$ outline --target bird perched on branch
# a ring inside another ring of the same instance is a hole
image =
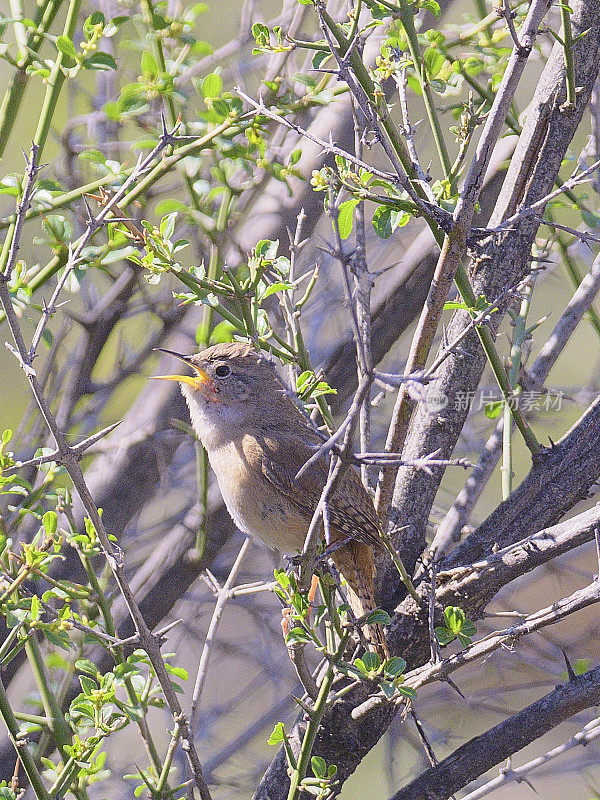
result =
[[[310,523],[328,478],[330,460],[325,454],[315,461],[297,478],[299,471],[317,451],[322,442],[295,403],[269,360],[252,346],[238,342],[216,345],[190,357],[165,350],[190,366],[194,374],[159,376],[180,383],[189,408],[193,427],[207,453],[229,513],[242,532],[259,538],[268,546],[287,554],[297,554],[302,551]],[[381,547],[378,520],[374,506],[355,469],[348,465],[326,503],[330,533],[329,554],[348,584],[348,600],[354,614],[358,619],[375,609],[373,547]],[[382,658],[388,657],[384,631],[379,624],[365,625],[365,634]]]

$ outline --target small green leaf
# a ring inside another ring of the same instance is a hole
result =
[[[326,63],[326,62],[332,55],[331,53],[323,50],[320,50],[315,53],[312,60],[312,64],[313,68],[317,70]]]
[[[461,629],[465,621],[465,613],[460,607],[448,606],[444,610],[444,615],[447,627],[452,631],[456,633]]]
[[[64,35],[59,35],[56,41],[57,49],[62,53],[69,56],[75,58],[77,54],[74,44],[70,38]]]
[[[102,71],[117,70],[117,64],[112,55],[102,51],[99,51],[94,53],[83,61],[83,65],[85,68],[97,71]]]
[[[273,240],[263,239],[258,242],[255,248],[255,255],[259,258],[267,260],[273,260],[276,256],[279,244],[279,240]]]
[[[486,403],[484,407],[484,412],[486,417],[492,420],[496,419],[500,414],[503,408],[504,402],[503,400],[498,400],[488,403]]]
[[[422,8],[427,9],[437,18],[439,18],[441,13],[441,9],[439,3],[434,0],[422,0],[421,5]]]
[[[444,66],[446,60],[443,54],[435,47],[427,47],[423,54],[423,59],[427,73],[430,78],[435,78]]]
[[[399,657],[393,657],[384,663],[384,672],[388,675],[392,676],[397,677],[403,673],[406,668],[406,662],[403,658]]]
[[[600,216],[593,212],[588,210],[589,209],[582,208],[581,211],[582,218],[588,227],[594,229],[600,226]]]
[[[269,43],[270,35],[269,29],[263,24],[257,22],[252,25],[252,33],[256,42],[260,46],[264,46]]]
[[[283,282],[276,282],[276,283],[269,285],[264,292],[261,297],[263,300],[276,293],[282,291],[286,290],[290,290],[294,288],[292,284],[287,283]]]
[[[98,688],[96,681],[84,674],[80,674],[78,677],[83,691],[86,696],[91,696],[93,692],[97,690]]]
[[[379,669],[381,662],[379,657],[377,653],[372,652],[368,652],[363,654],[362,661],[367,672],[373,672]]]
[[[210,336],[210,344],[225,343],[233,341],[236,328],[233,324],[226,320],[223,320],[215,326]],[[201,326],[198,326],[198,332],[201,332]]]
[[[391,235],[393,231],[392,230],[391,216],[392,210],[389,206],[379,206],[373,215],[372,224],[375,231],[378,236],[383,239],[388,239]]]
[[[152,25],[153,29],[158,31],[162,30],[166,30],[170,24],[165,17],[161,14],[157,12],[152,12]]]
[[[52,511],[47,511],[43,516],[42,520],[44,528],[48,536],[52,536],[56,533],[57,527],[57,520],[58,520],[56,512]]]
[[[75,662],[75,668],[80,672],[85,673],[95,678],[98,673],[98,669],[90,660],[86,659],[80,659]]]
[[[141,70],[143,74],[151,78],[155,78],[158,73],[158,69],[155,58],[151,52],[146,51],[142,54],[141,63]]]
[[[325,761],[322,757],[318,756],[313,756],[311,759],[311,767],[314,774],[316,778],[323,779],[327,776],[327,765]]]
[[[435,632],[436,636],[441,646],[445,646],[454,640],[455,636],[452,631],[445,627],[441,626],[435,626]]]
[[[381,609],[375,609],[374,611],[370,612],[366,619],[366,624],[372,624],[389,625],[391,621],[389,614]]]
[[[171,674],[176,676],[185,681],[187,681],[189,677],[188,672],[184,668],[172,665],[165,661],[165,667],[167,671]]]
[[[285,729],[283,723],[279,722],[276,725],[267,742],[270,745],[276,745],[280,743],[285,740]]]
[[[471,309],[465,302],[459,301],[448,301],[444,303],[444,310],[463,310],[467,311]]]
[[[287,647],[296,643],[306,643],[310,641],[310,638],[302,627],[296,626],[287,634],[285,638],[286,643]]]
[[[417,697],[417,693],[416,690],[408,686],[401,685],[397,687],[397,691],[404,696],[410,699],[413,699]]]
[[[202,83],[202,90],[204,98],[214,98],[221,94],[223,86],[223,82],[221,77],[217,72],[213,72],[205,77]]]
[[[338,216],[338,227],[340,236],[342,240],[347,239],[352,231],[353,225],[354,210],[361,200],[354,198],[340,204]]]

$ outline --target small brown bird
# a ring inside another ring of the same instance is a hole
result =
[[[302,551],[310,523],[328,477],[328,456],[318,459],[297,479],[297,474],[322,443],[292,399],[269,360],[252,346],[242,343],[217,344],[195,355],[187,356],[165,350],[191,366],[195,375],[169,375],[162,378],[179,382],[188,405],[194,430],[206,450],[228,510],[239,529],[288,555]],[[347,467],[328,502],[331,557],[348,584],[348,600],[357,619],[375,608],[373,547],[380,547],[378,519],[371,499],[354,468]],[[365,626],[367,636],[382,658],[388,657],[384,632],[380,625]]]

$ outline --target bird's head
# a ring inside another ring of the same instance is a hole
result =
[[[260,351],[245,343],[233,342],[214,346],[190,356],[162,349],[190,366],[192,375],[168,375],[155,377],[179,382],[190,409],[193,424],[198,436],[206,445],[209,431],[214,431],[215,426],[228,429],[232,426],[237,428],[266,427],[276,424],[282,411],[289,415],[291,407],[298,413],[273,365]]]

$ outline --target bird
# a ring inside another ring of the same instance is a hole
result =
[[[300,470],[318,451],[323,442],[300,409],[269,358],[253,345],[236,341],[213,345],[192,356],[160,349],[186,363],[192,369],[193,375],[167,375],[154,377],[179,382],[188,406],[193,430],[205,449],[229,513],[240,530],[286,555],[297,555],[302,551],[311,520],[319,502],[329,474],[329,457],[323,453],[299,475]],[[348,464],[327,501],[330,540],[326,551],[345,580],[350,608],[358,620],[376,609],[374,582],[375,574],[374,550],[381,548],[380,528],[375,507],[354,466]],[[363,626],[370,648],[384,659],[389,657],[385,634],[382,625],[376,623]]]

